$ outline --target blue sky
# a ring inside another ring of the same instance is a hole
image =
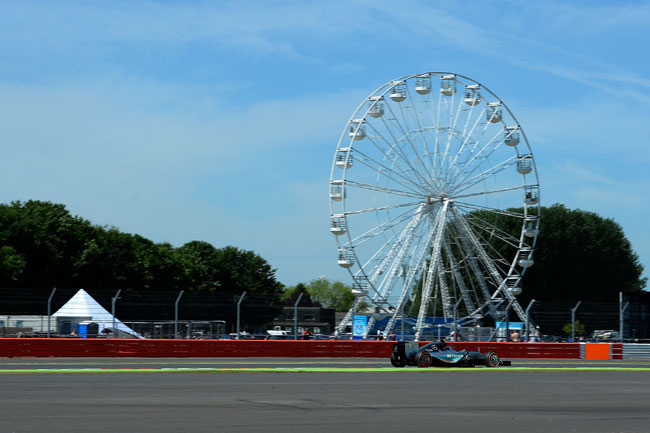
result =
[[[253,250],[269,261],[284,284],[293,284],[322,276],[349,282],[348,274],[336,265],[336,243],[329,232],[328,179],[336,145],[350,115],[369,93],[392,78],[428,71],[452,71],[480,81],[507,103],[525,130],[537,161],[543,205],[557,203],[598,213],[620,223],[650,275],[650,231],[648,227],[650,176],[650,63],[646,46],[650,36],[650,2],[558,1],[443,1],[267,1],[210,2],[160,1],[1,1],[0,23],[0,202],[34,199],[65,203],[72,213],[101,224],[178,246],[196,239]]]

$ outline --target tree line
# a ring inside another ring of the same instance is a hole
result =
[[[320,278],[287,288],[275,278],[275,271],[266,260],[255,253],[232,246],[217,248],[207,242],[195,240],[176,248],[168,243],[156,243],[139,235],[120,232],[117,228],[95,225],[80,217],[71,215],[63,204],[32,200],[0,205],[0,287],[27,290],[35,288],[83,289],[106,292],[117,291],[172,293],[182,290],[196,294],[213,295],[232,303],[245,291],[262,299],[264,304],[276,306],[302,291],[309,293],[312,299],[327,308],[346,311],[354,299],[349,285]],[[604,302],[615,300],[618,292],[638,291],[645,287],[646,279],[642,277],[643,267],[618,223],[591,212],[568,209],[561,204],[541,208],[541,223],[539,236],[534,255],[535,265],[526,272],[522,283],[523,292],[519,299],[523,306],[531,299],[562,301],[578,300]],[[501,218],[490,222],[518,238],[522,223],[513,219]],[[273,311],[260,315],[272,319]],[[416,295],[413,308],[419,303]]]
[[[177,248],[168,243],[156,243],[139,235],[124,233],[115,228],[95,225],[80,217],[71,215],[64,205],[41,201],[15,202],[0,205],[0,287],[33,288],[37,287],[80,288],[103,290],[172,291],[184,290],[191,291],[232,293],[238,295],[245,291],[280,296],[284,287],[275,277],[275,271],[267,261],[252,251],[246,251],[233,246],[217,248],[205,241],[191,241]]]

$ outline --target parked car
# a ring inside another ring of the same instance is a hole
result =
[[[595,330],[590,334],[589,339],[593,341],[604,341],[619,340],[619,332],[615,330]]]

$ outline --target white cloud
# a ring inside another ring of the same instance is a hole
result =
[[[616,5],[551,1],[542,3],[511,1],[495,5],[480,1],[447,3],[370,1],[189,3],[122,0],[108,3],[4,1],[0,25],[0,144],[3,154],[1,201],[35,198],[64,202],[75,212],[94,221],[178,244],[195,238],[257,249],[288,279],[340,271],[330,258],[334,245],[327,228],[326,182],[333,151],[348,115],[373,88],[397,76],[421,71],[424,65],[472,74],[503,96],[526,131],[537,159],[544,203],[561,202],[623,220],[640,240],[645,223],[629,215],[648,215],[646,200],[650,157],[648,116],[650,79],[642,52],[650,16],[650,5],[641,2]]]
[[[338,138],[349,114],[339,107],[353,107],[362,97],[360,93],[346,91],[285,100],[259,101],[248,106],[227,107],[206,103],[199,108],[186,110],[184,101],[195,90],[117,80],[111,83],[86,83],[62,88],[1,86],[0,125],[4,163],[0,182],[9,186],[0,195],[2,201],[37,199],[66,203],[72,212],[99,224],[115,225],[122,230],[178,245],[193,239],[209,240],[216,245],[232,244],[259,252],[278,268],[283,279],[300,277],[305,280],[314,267],[302,264],[304,271],[294,269],[301,258],[316,264],[331,258],[335,270],[335,245],[328,230],[327,187],[329,169]],[[307,171],[300,166],[310,158],[322,162]],[[160,100],[169,101],[169,106],[162,111]]]

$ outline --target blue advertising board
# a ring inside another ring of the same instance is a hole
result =
[[[368,317],[361,315],[354,315],[353,322],[353,340],[361,340],[367,328]]]
[[[523,330],[524,326],[524,322],[509,322],[507,323],[503,321],[499,322],[496,322],[496,327],[497,329],[501,329],[501,328],[505,329],[506,327],[511,330],[516,330],[520,331]]]

